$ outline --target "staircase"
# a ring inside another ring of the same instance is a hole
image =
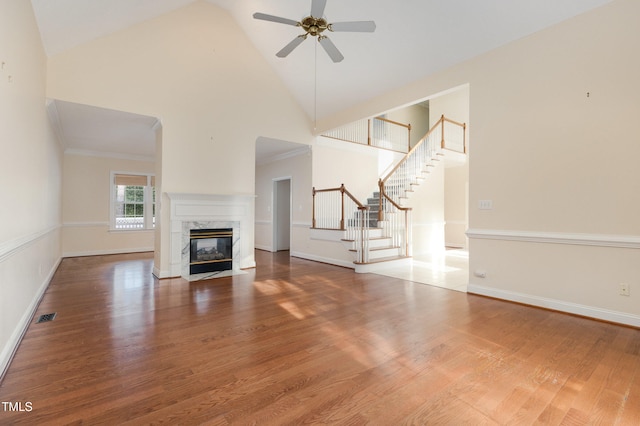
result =
[[[380,198],[380,191],[375,191],[365,204],[369,212],[368,231],[368,237],[369,241],[368,246],[369,251],[368,256],[368,262],[356,261],[354,262],[359,273],[368,268],[363,265],[374,265],[383,262],[401,261],[410,257],[403,254],[401,246],[394,242],[393,236],[385,236],[385,227],[389,225],[383,220],[379,220]],[[348,245],[356,244],[355,240],[342,239]],[[348,250],[355,254],[357,253],[357,249],[351,246]]]
[[[411,209],[401,205],[417,185],[421,185],[430,169],[438,165],[445,149],[449,149],[462,153],[466,153],[465,133],[466,125],[442,117],[387,175],[380,179],[378,183],[379,190],[373,193],[365,205],[355,199],[344,187],[322,190],[313,189],[313,222],[312,229],[337,230],[342,232],[341,242],[355,257],[354,263],[356,272],[373,272],[382,265],[389,266],[389,262],[406,263],[411,257]],[[318,194],[327,195],[332,198],[316,199]],[[320,205],[326,209],[318,209],[318,215],[321,219],[316,218],[316,208]],[[331,216],[335,211],[339,211],[339,219]],[[334,194],[340,194],[337,199]]]

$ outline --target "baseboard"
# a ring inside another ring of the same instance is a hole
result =
[[[165,271],[161,270],[154,266],[152,269],[152,273],[156,278],[161,279],[171,278],[172,277],[170,273],[170,271]]]
[[[1,383],[18,348],[24,335],[25,334],[52,279],[61,262],[62,258],[58,258],[39,288],[28,308],[26,309],[17,326],[0,354],[0,383]]]
[[[95,250],[72,252],[64,252],[63,255],[64,258],[69,257],[74,257],[93,256],[104,255],[123,254],[132,253],[153,252],[155,247],[138,247],[140,248],[118,249]]]
[[[273,250],[271,246],[256,244],[254,244],[254,248],[260,250],[264,251],[273,252]]]
[[[636,327],[640,327],[640,316],[590,306],[582,305],[564,301],[504,290],[475,285],[470,283],[467,288],[467,293],[481,295],[543,308],[615,323]]]
[[[290,254],[291,256],[313,261],[329,264],[344,267],[351,269],[355,269],[355,264],[352,262],[337,259],[327,258],[306,253],[291,251]]]

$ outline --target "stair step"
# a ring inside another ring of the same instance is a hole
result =
[[[390,239],[390,237],[386,237],[381,236],[377,237],[370,237],[369,239],[370,241],[379,240]],[[349,239],[341,239],[341,241],[353,243],[357,240]]]
[[[372,259],[367,262],[354,262],[355,264],[360,265],[364,265],[379,264],[385,262],[395,261],[398,260],[411,259],[411,256],[403,256],[397,255],[399,256],[393,256],[385,257],[374,259]]]
[[[370,247],[369,250],[371,252],[381,251],[386,250],[395,250],[401,248],[398,246],[385,245],[387,246],[374,247]],[[350,249],[350,251],[354,252],[358,251],[355,249]],[[383,238],[391,238],[389,237],[380,237]]]

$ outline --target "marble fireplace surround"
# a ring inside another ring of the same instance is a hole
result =
[[[191,229],[233,228],[233,254],[231,274],[240,273],[242,269],[255,267],[254,248],[254,196],[174,193],[167,193],[170,205],[170,260],[171,276],[180,276],[190,281],[212,277],[204,274],[189,275],[189,245]],[[217,273],[212,275],[218,276],[229,275]]]

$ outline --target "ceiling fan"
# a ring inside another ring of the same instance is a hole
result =
[[[312,0],[311,10],[310,15],[298,21],[262,13],[254,13],[253,18],[300,27],[305,30],[304,34],[298,36],[277,53],[276,56],[283,58],[287,56],[310,35],[318,38],[318,41],[332,60],[335,62],[343,61],[344,57],[334,44],[323,32],[327,30],[333,32],[374,32],[376,27],[375,22],[371,21],[359,21],[328,23],[323,16],[327,0]]]

